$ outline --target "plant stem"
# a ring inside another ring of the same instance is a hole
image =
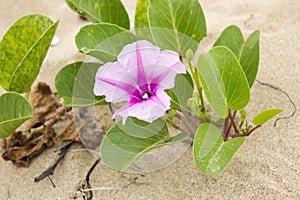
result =
[[[232,116],[233,118],[234,121],[237,113],[237,111],[234,111]]]
[[[239,127],[240,129],[243,125],[245,121],[246,120],[242,120],[239,125]]]
[[[224,131],[224,141],[227,141],[228,140],[231,128],[233,127],[234,129],[235,134],[239,134],[239,132],[234,120],[236,115],[236,111],[235,110],[232,116],[230,109],[228,112],[228,115],[226,119],[223,131]]]
[[[233,127],[235,133],[230,136],[231,138],[240,137],[244,137],[248,136],[252,133],[257,129],[261,127],[259,125],[250,130],[248,133],[240,132],[239,131],[235,122],[234,119],[236,115],[236,111],[235,110],[232,116],[230,109],[227,117],[228,118],[226,118],[223,130],[223,135],[225,143],[228,139],[230,134],[231,127]],[[230,125],[229,123],[230,120]]]
[[[247,133],[246,134],[242,133],[238,133],[231,136],[232,138],[239,137],[244,137],[248,136],[253,133],[256,129],[260,128],[262,126],[257,125],[259,126],[256,126]]]
[[[235,115],[231,115],[231,111],[229,109],[229,112],[228,117],[229,117],[231,121],[231,125],[233,126],[235,134],[239,133],[238,129],[235,123],[234,119],[236,112],[236,110],[234,114]]]
[[[227,141],[228,140],[229,134],[231,127],[231,123],[229,126],[229,121],[230,119],[228,115],[226,119],[225,118],[225,123],[224,124],[222,133],[224,134],[222,134],[224,139],[222,140]]]
[[[205,108],[203,96],[202,91],[202,87],[201,87],[199,78],[197,70],[193,67],[190,61],[191,60],[188,60],[188,64],[192,75],[194,81],[196,85],[197,90],[199,95],[201,104],[200,103],[201,107],[200,111],[203,112],[206,110]]]

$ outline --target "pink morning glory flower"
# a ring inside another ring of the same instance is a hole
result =
[[[95,77],[94,94],[98,96],[105,95],[105,100],[108,102],[117,103],[126,101],[128,103],[113,114],[113,118],[119,115],[122,119],[123,124],[125,124],[127,117],[131,116],[147,122],[152,122],[164,115],[167,110],[170,109],[170,102],[171,98],[166,94],[165,89],[169,89],[174,87],[175,76],[179,73],[186,73],[185,68],[179,59],[178,53],[167,50],[161,50],[149,42],[144,40],[141,40],[125,46],[118,56],[116,62],[109,62],[100,67]]]

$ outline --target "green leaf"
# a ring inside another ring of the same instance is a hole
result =
[[[182,132],[168,140],[166,142],[169,144],[178,143],[176,142],[182,141],[186,139],[190,136],[190,134],[186,132]]]
[[[209,54],[203,54],[198,57],[197,64],[197,69],[204,92],[207,99],[210,104],[210,105],[215,113],[222,118],[226,118],[228,114],[228,107],[226,99],[226,94],[224,84],[222,78],[218,69],[212,58]]]
[[[227,142],[223,142],[223,138],[218,128],[210,123],[204,123],[199,126],[196,133],[194,140],[193,147],[194,159],[199,170],[200,170],[209,175],[215,175],[223,171],[229,163],[235,154],[245,141],[245,138],[241,137],[237,137],[229,140]]]
[[[183,133],[180,133],[175,136],[165,140],[165,141],[158,143],[155,145],[155,148],[164,146],[173,144],[186,140],[190,135],[190,134],[186,132],[181,132]]]
[[[254,31],[248,38],[245,42],[241,31],[237,26],[233,25],[231,25],[226,28],[221,34],[213,46],[224,46],[228,48],[235,54],[239,61],[245,73],[250,87],[252,86],[255,80],[257,74],[259,63],[259,59],[260,49],[259,45],[260,31],[258,30]]]
[[[216,114],[223,118],[227,116],[228,112],[227,107],[233,110],[239,110],[243,108],[248,104],[250,97],[250,91],[247,79],[237,59],[233,53],[226,47],[219,46],[211,49],[207,54],[203,54],[199,56],[197,63],[197,69],[199,73],[201,82],[206,96],[212,108]]]
[[[132,124],[127,125],[127,122],[125,125],[126,129],[121,123],[120,121],[112,127],[107,133],[104,138],[101,145],[101,158],[104,164],[112,168],[119,170],[124,170],[128,167],[143,153],[155,147],[163,141],[168,135],[168,130],[165,124],[159,131],[157,134],[147,138],[135,137],[128,134],[127,130],[131,130],[130,125]],[[149,127],[142,126],[138,129],[146,128],[149,132]]]
[[[1,95],[0,98],[0,138],[6,138],[13,134],[18,127],[25,122],[25,121],[33,116],[33,112],[30,104],[24,97],[17,93],[12,92],[8,92]]]
[[[202,38],[206,36],[206,26],[205,17],[201,7],[198,0],[186,0],[184,1],[180,0],[150,0],[150,6],[148,9],[148,15],[149,23],[154,40],[157,45],[164,49],[168,49],[176,51],[185,57],[185,54],[188,49],[192,49],[195,52],[198,47],[198,45]]]
[[[14,91],[20,93],[28,92],[31,86],[39,72],[42,63],[45,57],[55,32],[58,22],[54,23],[47,17],[40,15],[29,15],[21,18],[12,25],[3,37],[0,43],[0,84],[6,91]]]
[[[165,121],[159,118],[151,123],[145,122],[133,117],[128,117],[125,125],[120,124],[119,127],[123,132],[131,136],[139,138],[147,138],[151,137],[155,135],[161,131],[167,132]]]
[[[120,0],[66,0],[66,2],[70,8],[82,16],[85,17],[92,22],[95,23],[105,22],[118,25],[126,29],[130,29],[130,23],[129,18],[124,6]]]
[[[154,43],[153,40],[151,32],[149,26],[148,15],[147,11],[150,4],[149,0],[137,0],[136,8],[135,13],[134,25],[136,34],[139,39],[145,39],[153,43]]]
[[[148,15],[147,11],[150,4],[149,0],[137,0],[134,23],[135,31],[136,34],[139,39],[144,39],[154,43],[152,36],[151,31],[149,27]]]
[[[278,114],[282,112],[282,109],[274,108],[270,109],[264,111],[260,113],[254,117],[253,122],[256,125],[261,126],[271,119]]]
[[[135,41],[136,39],[134,35],[129,31],[116,25],[105,23],[100,23],[98,24],[93,24],[82,27],[79,32],[76,36],[75,39],[77,47],[81,52],[85,53],[97,58],[105,62],[115,61],[119,53],[120,53],[124,46]]]
[[[260,49],[259,40],[260,36],[260,32],[261,31],[257,30],[250,35],[246,41],[243,47],[243,49],[239,60],[248,80],[249,86],[251,87],[255,81],[258,70],[259,64]]]
[[[234,25],[229,25],[231,26],[226,27],[214,44],[213,46],[224,46],[231,50],[235,55],[238,58],[240,58],[240,54],[243,46],[244,44],[244,39],[241,31],[240,28]]]
[[[191,77],[189,73],[188,72],[185,74],[178,74],[175,79],[175,86],[171,89],[166,90],[167,94],[172,98],[171,104],[172,102],[173,107],[180,109],[185,109],[187,105],[188,99],[192,97],[194,90],[194,85]]]
[[[137,2],[135,14],[135,19],[134,23],[135,29],[140,28],[145,28],[149,27],[148,17],[147,12],[147,10],[149,6],[150,5],[149,0],[137,0]]]
[[[106,104],[105,99],[104,101],[104,96],[95,97],[93,91],[96,73],[101,65],[97,63],[89,63],[77,62],[72,64],[67,65],[60,70],[56,76],[55,81],[55,85],[57,90],[63,101],[63,104],[70,107],[76,107],[89,106],[97,104]]]

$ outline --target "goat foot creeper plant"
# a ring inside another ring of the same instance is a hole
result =
[[[128,30],[129,19],[125,9],[120,1],[115,0],[114,4],[99,0],[101,10],[91,4],[78,1],[69,2],[70,7],[86,18],[91,20],[92,24],[82,27],[75,39],[79,51],[97,59],[104,64],[90,63],[74,63],[63,68],[56,78],[56,86],[66,104],[73,107],[109,104],[113,106],[117,104],[118,108],[114,111],[113,116],[116,122],[105,135],[100,147],[100,155],[103,163],[117,170],[127,170],[133,166],[136,171],[148,170],[150,166],[173,153],[157,155],[160,160],[150,160],[143,166],[136,163],[141,158],[149,153],[157,151],[163,146],[169,146],[186,143],[192,138],[195,163],[200,170],[210,175],[215,175],[223,171],[247,137],[282,110],[277,108],[266,110],[259,114],[249,123],[245,109],[250,99],[250,90],[255,80],[259,63],[259,30],[255,31],[245,40],[239,28],[233,25],[229,26],[223,31],[210,50],[206,53],[199,48],[200,41],[207,35],[205,17],[199,2],[194,0],[181,1],[177,0],[138,0],[135,13],[134,32]],[[103,12],[104,8],[119,10],[118,14]],[[89,13],[99,13],[96,17]],[[74,74],[70,80],[70,72]],[[68,86],[68,81],[74,85]],[[170,148],[169,151],[177,150]]]
[[[92,61],[71,63],[62,68],[55,78],[55,84],[64,105],[75,108],[102,106],[119,107],[114,112],[112,117],[116,122],[106,133],[103,140],[97,142],[101,143],[98,153],[104,164],[112,168],[123,171],[133,167],[138,172],[148,170],[163,157],[177,158],[172,151],[181,145],[193,143],[194,159],[198,169],[209,175],[215,175],[223,171],[248,136],[283,110],[276,108],[268,109],[256,115],[251,122],[247,118],[246,108],[250,99],[250,90],[256,78],[259,64],[260,46],[259,47],[260,31],[256,30],[245,39],[240,29],[236,25],[227,26],[207,53],[200,49],[200,43],[207,34],[205,17],[200,4],[197,0],[137,0],[133,31],[129,31],[130,23],[128,15],[120,0],[93,0],[89,1],[65,0],[72,9],[92,23],[81,28],[75,38],[78,51],[93,57]],[[9,91],[24,92],[28,91],[28,87],[20,89],[14,84],[18,73],[27,72],[25,63],[10,64],[5,68],[2,63],[17,59],[7,58],[12,54],[4,53],[10,37],[5,36],[0,45],[1,73],[1,86]],[[12,115],[1,111],[0,122],[0,137],[5,138],[24,121],[33,115],[26,102],[23,107],[17,107],[21,111]],[[49,23],[48,28],[32,49],[42,42],[43,37],[52,38],[57,24]],[[159,159],[149,161],[144,165],[135,165],[139,159],[156,151]],[[0,96],[0,101],[7,103],[13,94]],[[44,54],[40,57],[33,58],[41,62]],[[50,46],[45,45],[42,53]],[[35,52],[29,55],[40,55]],[[9,65],[20,67],[15,69]],[[26,101],[19,97],[21,102]],[[9,77],[11,73],[15,77]],[[95,134],[101,134],[98,130]]]
[[[250,90],[255,80],[259,63],[259,31],[254,31],[246,40],[237,26],[231,25],[225,29],[207,53],[199,48],[200,41],[207,35],[205,17],[199,2],[194,0],[181,1],[177,0],[138,0],[135,14],[134,31],[129,30],[129,21],[127,13],[121,1],[117,0],[110,2],[102,0],[94,0],[102,6],[101,11],[93,3],[66,0],[71,8],[91,21],[92,23],[81,28],[75,38],[76,44],[79,51],[100,60],[97,62],[79,62],[68,65],[61,70],[56,77],[56,87],[64,103],[71,107],[99,106],[103,105],[118,106],[112,116],[116,121],[105,135],[100,147],[100,155],[103,163],[112,168],[123,171],[133,167],[137,171],[146,171],[154,163],[161,160],[150,160],[144,165],[138,165],[136,162],[148,154],[173,145],[193,142],[194,159],[198,169],[210,175],[214,175],[223,171],[247,137],[282,110],[275,108],[261,112],[249,123],[245,109],[250,99]],[[160,159],[171,156],[175,148],[171,148],[169,154],[160,155]],[[104,10],[118,10],[120,13],[110,12]]]

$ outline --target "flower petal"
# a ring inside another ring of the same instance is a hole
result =
[[[166,111],[170,108],[170,97],[162,90],[158,90],[155,96],[154,94],[150,99],[133,103],[130,103],[118,110],[114,113],[113,117],[114,119],[117,115],[118,116],[122,117],[122,122],[124,125],[128,116],[132,116],[144,121],[149,122],[151,122],[150,123],[164,115]]]
[[[124,47],[120,54],[118,56],[118,60],[119,62],[127,73],[131,74],[131,77],[135,78],[138,85],[145,84],[149,82],[147,74],[148,73],[144,71],[144,66],[152,66],[156,63],[158,58],[160,54],[160,49],[149,42],[145,40],[141,40],[134,43],[128,45]]]
[[[95,78],[94,93],[94,94],[98,96],[105,95],[106,97],[106,101],[108,102],[117,103],[123,101],[129,101],[130,97],[134,90],[136,90],[136,85],[135,80],[131,80],[133,79],[125,72],[124,71],[123,67],[117,62],[112,62],[114,63],[109,62],[111,63],[106,63],[106,64],[99,68]]]
[[[152,69],[152,78],[151,82],[159,85],[161,89],[169,89],[174,87],[175,82],[175,78],[178,73],[182,73],[185,74],[186,72],[185,67],[179,59],[179,55],[175,52],[167,50],[163,50],[165,51],[161,51],[159,58],[157,61],[155,69]]]

